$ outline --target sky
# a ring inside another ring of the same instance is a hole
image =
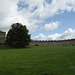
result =
[[[7,34],[9,30],[10,29],[12,24],[15,23],[20,23],[24,25],[26,25],[26,26],[29,31],[30,36],[31,34],[31,39],[34,40],[59,40],[74,39],[75,37],[75,0],[0,0],[0,29],[1,31],[5,31]]]

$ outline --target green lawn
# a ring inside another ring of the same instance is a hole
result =
[[[41,46],[32,46],[27,48],[19,49],[12,48],[5,45],[0,45],[0,75],[75,75],[75,46],[69,46],[57,47]]]

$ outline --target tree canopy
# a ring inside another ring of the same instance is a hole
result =
[[[31,40],[30,38],[30,34],[28,34],[29,32],[25,25],[24,26],[20,23],[15,23],[11,25],[11,29],[8,31],[6,39],[6,43],[9,45],[13,45],[12,46],[21,48],[26,46],[27,45],[28,45]]]

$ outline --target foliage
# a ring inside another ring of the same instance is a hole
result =
[[[20,47],[21,48],[26,46],[26,44],[27,46],[30,41],[30,35],[27,33],[29,32],[25,25],[24,26],[20,23],[15,23],[11,25],[11,29],[8,31],[6,39],[6,43],[9,45],[11,45],[16,47]]]

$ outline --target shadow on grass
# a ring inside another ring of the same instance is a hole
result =
[[[23,48],[19,48],[7,45],[1,44],[0,46],[0,50],[3,50],[14,49],[12,50],[17,49],[23,49],[32,48],[29,46],[27,46]]]

